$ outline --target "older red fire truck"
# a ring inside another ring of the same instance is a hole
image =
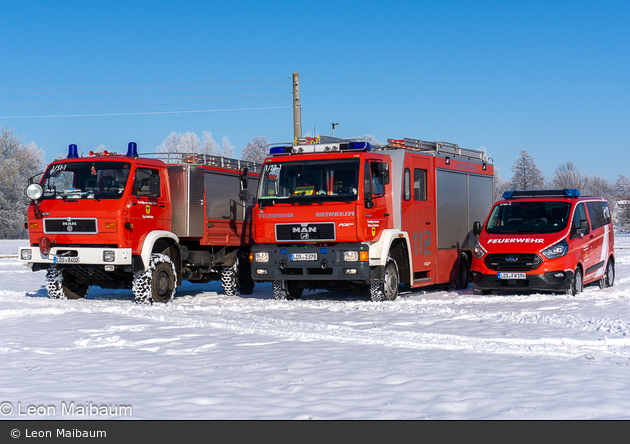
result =
[[[221,279],[225,294],[252,293],[254,283],[250,276],[248,254],[252,243],[251,216],[253,201],[247,189],[249,182],[257,186],[260,164],[202,154],[160,154],[161,158],[139,157],[136,143],[130,142],[126,156],[108,152],[90,153],[89,157],[79,157],[76,145],[70,145],[68,158],[51,162],[39,182],[28,185],[27,193],[32,200],[28,212],[30,247],[20,249],[19,260],[34,271],[47,269],[47,292],[51,298],[74,299],[85,297],[90,285],[114,289],[132,287],[136,303],[170,302],[183,280],[200,283]]]
[[[387,146],[373,147],[364,141],[316,138],[297,141],[291,146],[278,146],[270,148],[270,155],[263,164],[254,212],[254,245],[251,250],[252,278],[256,281],[273,281],[274,296],[279,299],[298,299],[305,289],[358,289],[369,286],[372,300],[396,299],[401,281],[410,288],[438,284],[448,284],[464,288],[468,285],[474,240],[473,221],[484,220],[493,202],[493,168],[482,151],[461,148],[454,144],[411,139],[389,140]]]

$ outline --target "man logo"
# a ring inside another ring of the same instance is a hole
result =
[[[306,232],[302,232],[301,235],[301,239],[304,240],[308,240],[309,238],[309,234]]]

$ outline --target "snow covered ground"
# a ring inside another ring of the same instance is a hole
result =
[[[394,302],[373,303],[365,296],[323,291],[309,292],[299,301],[274,301],[270,284],[257,285],[252,296],[223,297],[219,282],[201,285],[184,284],[170,305],[136,306],[129,290],[110,291],[92,287],[86,300],[62,301],[48,299],[44,287],[44,273],[22,269],[15,258],[0,257],[0,418],[16,419],[390,419],[629,419],[630,413],[630,235],[616,233],[617,276],[614,287],[603,290],[592,284],[576,297],[550,294],[474,296],[471,290],[445,291],[434,288],[405,292]],[[0,256],[17,252],[15,240],[0,242]]]

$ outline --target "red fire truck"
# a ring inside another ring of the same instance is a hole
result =
[[[19,259],[34,271],[47,269],[46,287],[50,298],[73,299],[85,297],[90,285],[114,289],[132,287],[136,303],[170,302],[183,280],[200,283],[221,279],[225,294],[252,293],[254,283],[250,276],[248,254],[252,243],[251,216],[253,201],[247,189],[250,182],[257,186],[260,164],[201,154],[160,154],[162,158],[138,157],[136,143],[130,142],[126,156],[108,152],[90,153],[89,157],[79,157],[76,145],[70,145],[68,158],[50,163],[39,182],[28,185],[27,193],[32,200],[28,210],[29,247],[20,249]]]
[[[468,283],[475,237],[472,232],[473,222],[485,218],[493,202],[493,168],[481,151],[461,148],[454,144],[411,139],[389,140],[386,147],[372,147],[364,141],[318,138],[298,140],[291,146],[278,146],[270,148],[270,155],[263,164],[254,212],[254,245],[251,250],[252,278],[256,281],[272,281],[276,299],[299,299],[305,289],[358,289],[369,286],[372,300],[396,299],[400,282],[411,288],[439,284],[449,284],[464,288]]]

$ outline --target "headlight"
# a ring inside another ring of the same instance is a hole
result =
[[[26,193],[29,198],[33,200],[37,200],[41,198],[43,194],[43,190],[41,186],[37,183],[33,183],[28,186],[26,190]]]
[[[269,253],[267,252],[256,252],[254,256],[254,258],[255,262],[259,262],[264,263],[269,262]]]
[[[478,259],[481,259],[487,252],[481,245],[478,240],[472,250],[472,252],[474,257]]]
[[[344,252],[343,253],[343,261],[348,262],[354,262],[358,261],[359,257],[359,253],[356,251],[346,251]]]
[[[110,250],[107,250],[103,251],[103,261],[106,262],[114,262],[115,260],[115,251]]]
[[[548,259],[552,259],[556,258],[561,257],[567,254],[569,246],[565,238],[562,241],[546,249],[541,253]]]
[[[28,261],[32,259],[32,250],[30,249],[22,249],[20,252],[21,259],[24,260]]]

